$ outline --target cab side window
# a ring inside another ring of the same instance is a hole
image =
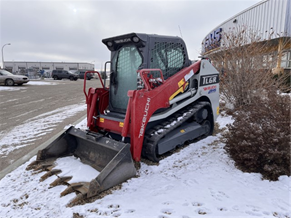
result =
[[[163,73],[164,79],[166,79],[170,77],[182,69],[185,63],[185,54],[184,49],[182,44],[178,43],[159,42],[155,42],[155,46],[154,47],[151,51],[150,67],[151,69],[156,68],[161,69]]]

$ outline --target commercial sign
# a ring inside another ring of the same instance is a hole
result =
[[[211,33],[205,38],[204,47],[204,52],[206,52],[215,48],[220,47],[221,42],[221,38],[222,28],[219,28],[215,30]]]

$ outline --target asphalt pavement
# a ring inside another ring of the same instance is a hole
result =
[[[9,132],[16,126],[24,124],[29,120],[36,117],[66,106],[84,103],[85,105],[85,96],[83,92],[83,86],[84,80],[80,79],[76,81],[64,80],[40,80],[43,82],[53,83],[56,85],[34,85],[33,82],[19,86],[20,89],[16,91],[6,90],[1,90],[0,93],[0,131],[1,135],[9,135]],[[30,145],[14,150],[7,155],[0,155],[0,172],[3,171],[11,165],[19,160],[25,155],[37,152],[38,147],[54,137],[54,136],[63,131],[66,126],[74,123],[86,115],[86,110],[76,113],[73,117],[65,118],[62,123],[57,124],[51,132],[44,135],[40,138],[36,140]],[[96,79],[93,79],[87,82],[87,87],[100,87],[100,81]]]

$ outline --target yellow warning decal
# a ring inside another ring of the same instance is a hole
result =
[[[124,123],[123,122],[119,122],[119,127],[123,127],[124,125]]]
[[[181,92],[183,92],[183,87],[180,87],[174,94],[170,96],[169,100],[172,100],[175,96]]]
[[[189,85],[188,84],[187,82],[185,85],[180,87],[175,93],[170,96],[169,100],[171,100],[177,95],[180,93],[183,93],[185,88]]]
[[[180,87],[183,86],[183,85],[185,82],[184,78],[182,78],[178,83],[179,88]]]
[[[103,123],[104,123],[105,119],[104,118],[100,118],[100,122]]]
[[[186,131],[183,129],[181,129],[180,132],[183,133]]]
[[[217,115],[219,115],[219,105],[217,108]]]

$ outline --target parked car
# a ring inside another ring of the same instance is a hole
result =
[[[70,71],[62,70],[53,70],[52,73],[52,78],[55,80],[67,79],[74,80],[76,81],[79,77],[79,75]]]
[[[0,70],[0,83],[8,86],[12,86],[16,84],[18,85],[22,85],[29,82],[29,78],[25,76],[21,75],[15,75],[5,70]]]
[[[74,73],[78,74],[80,79],[84,79],[85,73],[87,70],[79,70]],[[91,80],[93,78],[93,74],[91,73],[87,73],[86,75],[86,79],[89,80]]]

